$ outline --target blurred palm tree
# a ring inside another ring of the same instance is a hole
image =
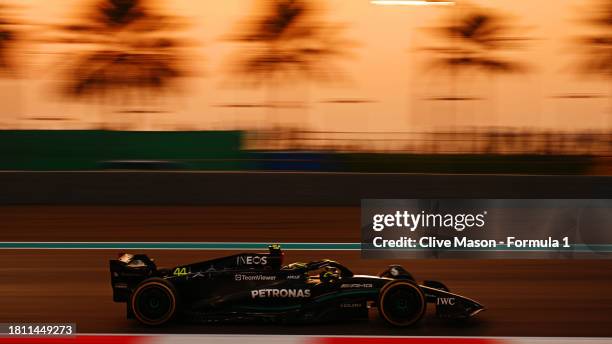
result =
[[[298,80],[325,82],[339,80],[339,70],[334,64],[335,59],[346,55],[351,42],[340,37],[343,27],[327,23],[319,19],[320,13],[312,0],[259,0],[264,12],[260,17],[247,23],[246,27],[239,34],[232,36],[230,40],[250,45],[233,62],[234,72],[245,77],[249,85],[266,87],[268,94],[265,107],[276,108],[274,92],[280,85]]]
[[[156,12],[152,8],[152,0],[97,0],[80,23],[60,26],[59,35],[54,42],[80,46],[79,50],[73,50],[68,53],[67,66],[64,70],[65,83],[61,89],[62,95],[75,99],[97,100],[115,105],[137,104],[142,105],[153,102],[153,97],[176,87],[180,78],[187,75],[189,71],[186,67],[183,53],[180,49],[187,45],[187,41],[176,35],[184,26],[184,22],[178,18]],[[131,111],[120,111],[125,114]]]
[[[587,19],[589,24],[598,32],[587,36],[580,37],[580,42],[586,50],[585,57],[580,65],[580,71],[584,73],[601,77],[608,79],[612,79],[612,0],[601,0],[595,15]]]
[[[458,95],[456,89],[456,80],[461,72],[481,73],[492,77],[498,75],[525,72],[528,68],[526,64],[501,56],[510,49],[517,48],[526,38],[512,35],[516,28],[509,23],[509,18],[491,10],[474,7],[465,9],[459,8],[454,10],[462,12],[460,16],[453,16],[449,23],[433,29],[433,33],[448,43],[441,47],[426,48],[433,55],[429,68],[436,70],[443,70],[450,73],[451,79],[452,95],[447,97],[440,97],[432,98],[450,101],[460,101],[478,99]]]
[[[4,79],[18,79],[23,66],[20,62],[21,58],[18,54],[21,49],[20,45],[25,41],[24,36],[24,23],[19,17],[15,10],[19,10],[18,6],[13,4],[0,3],[0,77]],[[7,90],[2,90],[1,95],[7,98],[2,100],[3,104],[2,119],[7,127],[12,128],[19,127],[22,119],[22,89],[19,80],[11,80]]]
[[[0,4],[0,74],[12,76],[16,70],[14,52],[17,40],[17,33],[14,27],[15,24],[8,14],[8,5]]]
[[[594,33],[579,38],[579,44],[584,48],[585,52],[584,56],[580,62],[578,70],[583,74],[602,78],[608,82],[610,94],[610,111],[612,116],[612,0],[600,0],[593,15],[587,18],[587,23],[594,29]]]

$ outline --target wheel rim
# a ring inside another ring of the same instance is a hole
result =
[[[149,285],[145,285],[138,289],[133,304],[134,310],[139,320],[146,324],[155,325],[160,324],[168,320],[173,315],[175,307],[175,301],[172,293],[167,286],[157,283]]]
[[[395,284],[383,292],[382,304],[383,316],[392,324],[400,326],[406,326],[411,324],[420,319],[424,311],[424,299],[422,293],[413,285],[407,283],[403,284]]]

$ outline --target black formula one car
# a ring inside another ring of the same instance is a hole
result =
[[[485,309],[478,302],[450,292],[443,283],[428,280],[419,285],[408,271],[397,265],[390,266],[378,276],[355,275],[349,269],[335,261],[327,260],[283,265],[283,254],[278,245],[270,245],[268,253],[243,253],[192,264],[178,266],[171,269],[158,269],[153,261],[145,255],[123,254],[119,259],[110,261],[111,279],[114,301],[127,303],[127,318],[135,318],[145,325],[158,326],[177,318],[200,322],[263,320],[273,322],[298,323],[367,318],[369,307],[377,307],[380,315],[387,323],[396,326],[411,326],[425,315],[427,303],[434,303],[437,317],[451,319],[463,319],[471,317]]]

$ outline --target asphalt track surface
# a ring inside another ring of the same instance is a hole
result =
[[[450,323],[438,320],[429,315],[416,328],[400,329],[388,327],[372,312],[370,321],[299,326],[227,324],[223,325],[171,325],[153,330],[126,319],[124,305],[112,303],[107,260],[116,256],[117,252],[104,250],[2,250],[0,254],[0,322],[75,322],[79,332],[96,333],[166,333],[380,335],[467,336],[541,336],[612,337],[612,260],[420,260],[400,262],[419,279],[437,279],[443,281],[454,291],[482,302],[488,309],[466,323]],[[0,207],[1,226],[0,241],[259,241],[264,242],[301,241],[358,242],[359,208],[344,207],[117,207],[19,206],[15,207]],[[337,259],[358,273],[375,274],[392,262],[384,260],[362,260],[356,251],[291,251],[286,254],[287,261],[305,261],[323,258]],[[172,265],[229,254],[225,251],[146,251],[161,265]]]
[[[612,176],[586,176],[441,174],[297,172],[214,172],[194,171],[184,172],[136,171],[46,172],[0,171],[0,205],[161,205],[240,206],[244,205],[287,206],[360,206],[361,199],[448,198],[587,198],[609,198],[612,193]]]

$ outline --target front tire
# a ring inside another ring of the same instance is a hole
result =
[[[146,325],[151,326],[159,326],[168,322],[174,318],[178,308],[176,291],[172,284],[161,278],[150,278],[140,283],[131,295],[130,304],[132,311],[137,320]]]
[[[379,294],[379,299],[378,303],[380,316],[388,323],[394,326],[403,327],[411,326],[419,321],[424,316],[426,309],[426,302],[425,295],[417,284],[409,280],[397,280],[388,283],[382,288]]]

